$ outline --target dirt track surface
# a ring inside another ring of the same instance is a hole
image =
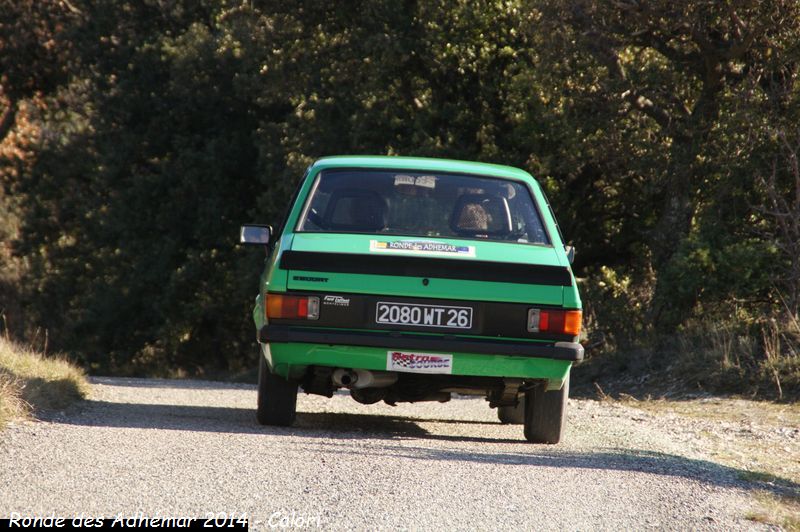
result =
[[[208,513],[248,514],[252,530],[266,530],[291,520],[305,528],[471,530],[762,529],[766,526],[744,518],[754,502],[740,471],[711,462],[689,428],[675,418],[664,420],[620,404],[570,399],[566,441],[553,447],[523,443],[521,426],[501,425],[484,399],[460,398],[447,403],[361,406],[344,394],[328,399],[300,394],[297,421],[295,428],[260,427],[254,420],[255,387],[213,382],[94,378],[91,399],[67,412],[53,415],[44,421],[18,423],[0,433],[0,515],[115,516],[204,516]]]

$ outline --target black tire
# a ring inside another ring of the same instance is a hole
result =
[[[502,424],[514,424],[519,425],[524,424],[525,416],[525,395],[523,394],[518,397],[518,404],[515,406],[500,406],[497,410],[498,418]]]
[[[258,390],[256,419],[260,425],[289,426],[293,424],[296,414],[296,402],[298,385],[270,372],[263,354],[259,353]]]
[[[566,421],[566,408],[569,391],[569,373],[561,390],[546,391],[546,383],[538,385],[525,393],[525,409],[524,432],[526,440],[533,443],[541,443],[554,444],[559,443],[562,438]]]

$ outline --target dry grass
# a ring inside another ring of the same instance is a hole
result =
[[[800,319],[788,315],[779,320],[765,318],[756,322],[743,319],[737,322],[701,321],[690,322],[679,332],[661,339],[657,348],[654,339],[651,344],[629,349],[591,355],[586,362],[577,367],[572,385],[574,392],[593,395],[590,386],[615,399],[629,393],[639,399],[651,397],[675,399],[711,394],[748,397],[754,399],[800,402]]]
[[[12,419],[26,417],[30,411],[30,407],[25,401],[21,399],[20,386],[18,380],[5,373],[0,373],[0,428]]]
[[[777,525],[788,532],[800,532],[800,500],[795,498],[778,496],[767,492],[759,492],[756,496],[759,508],[748,513],[746,517],[752,521],[768,524]]]
[[[626,405],[659,415],[678,416],[692,421],[696,434],[711,461],[740,470],[739,479],[753,484],[755,495],[755,508],[747,514],[747,518],[757,522],[773,524],[787,530],[800,532],[800,470],[800,403],[777,403],[727,398],[707,398],[679,401],[630,399],[623,401]],[[770,490],[760,489],[770,485]]]
[[[86,396],[89,387],[84,372],[61,357],[46,357],[39,353],[0,337],[0,427],[12,419],[29,417],[39,410],[63,409],[75,401]]]

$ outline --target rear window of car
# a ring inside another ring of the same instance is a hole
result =
[[[305,207],[297,231],[308,232],[352,233],[428,237],[449,237],[549,245],[550,241],[544,228],[541,217],[528,188],[524,184],[509,180],[466,175],[380,170],[337,170],[324,171],[320,174]]]

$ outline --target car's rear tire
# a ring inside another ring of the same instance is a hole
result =
[[[524,424],[525,416],[525,395],[523,394],[518,397],[518,404],[515,406],[500,406],[497,410],[498,417],[501,423],[506,424]]]
[[[263,355],[259,352],[258,390],[256,418],[260,425],[289,426],[293,424],[296,414],[296,403],[298,384],[290,382],[278,375],[271,373]]]
[[[540,384],[525,392],[525,408],[524,431],[526,440],[533,443],[543,443],[552,444],[559,443],[562,438],[566,421],[566,409],[569,392],[569,374],[560,390],[546,391],[546,383]]]

